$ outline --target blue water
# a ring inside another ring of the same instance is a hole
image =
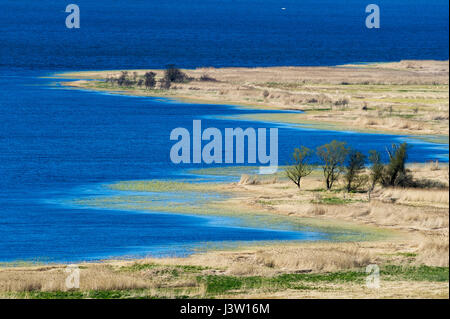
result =
[[[59,0],[24,1],[2,0],[0,4],[0,67],[34,69],[77,69],[158,68],[168,63],[174,63],[182,67],[215,66],[320,65],[334,65],[352,62],[389,61],[404,59],[448,59],[449,19],[449,4],[447,0],[377,0],[381,13],[381,28],[376,30],[365,28],[365,6],[374,2],[357,0],[186,0],[143,1],[115,0],[77,0],[81,14],[81,28],[77,30],[65,28],[65,6],[71,2]]]
[[[185,169],[194,167],[171,164],[169,158],[169,132],[176,127],[191,128],[193,119],[202,119],[203,127],[272,127],[272,124],[248,121],[223,120],[217,117],[253,112],[228,106],[185,104],[153,98],[128,97],[67,89],[53,84],[54,79],[42,78],[58,71],[89,69],[148,68],[173,63],[183,67],[214,66],[325,65],[365,61],[386,61],[404,59],[448,59],[448,1],[378,1],[382,11],[381,30],[364,29],[364,4],[360,1],[282,1],[269,0],[219,1],[76,1],[81,9],[81,30],[69,30],[64,27],[66,1],[19,1],[1,0],[0,8],[0,261],[37,258],[53,261],[71,261],[129,255],[179,255],[213,242],[233,241],[326,239],[326,234],[240,227],[231,219],[89,208],[65,205],[67,198],[82,197],[94,189],[98,196],[104,195],[99,185],[120,180],[161,178],[168,179],[184,178]],[[345,140],[352,146],[366,152],[370,149],[383,150],[388,143],[406,141],[412,143],[408,160],[421,163],[434,158],[448,162],[448,145],[433,144],[400,136],[322,131],[279,126],[280,165],[288,160],[287,156],[294,146],[305,145],[313,148],[334,139]]]

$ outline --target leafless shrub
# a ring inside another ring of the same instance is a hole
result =
[[[349,100],[346,98],[341,98],[337,100],[334,103],[334,105],[339,106],[347,106],[349,104]]]
[[[212,77],[207,74],[203,74],[199,79],[200,81],[207,82],[218,82],[218,80]]]

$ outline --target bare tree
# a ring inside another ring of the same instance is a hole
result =
[[[344,178],[346,182],[346,188],[348,192],[354,191],[358,189],[367,179],[361,175],[365,167],[365,155],[358,151],[354,150],[350,150],[348,157],[348,161],[345,167],[345,171]]]
[[[322,167],[327,189],[331,189],[335,181],[337,181],[339,177],[343,170],[343,166],[349,151],[347,147],[345,142],[339,142],[334,140],[328,144],[323,145],[317,148],[317,155],[323,163]]]
[[[381,156],[379,152],[375,150],[370,150],[369,153],[369,160],[371,164],[370,171],[370,182],[369,193],[372,192],[375,187],[376,184],[382,180],[383,174],[384,166],[381,161]]]
[[[293,163],[285,169],[287,177],[300,189],[301,178],[310,175],[313,169],[313,166],[309,164],[309,160],[313,152],[308,148],[303,146],[299,149],[300,148],[296,148],[292,156]]]

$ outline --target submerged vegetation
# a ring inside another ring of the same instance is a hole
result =
[[[220,184],[216,183],[195,183],[181,182],[158,180],[151,180],[147,181],[121,181],[113,184],[109,184],[108,187],[115,190],[126,191],[151,192],[178,192],[182,191],[189,192],[205,192],[207,193],[216,192],[222,188]]]

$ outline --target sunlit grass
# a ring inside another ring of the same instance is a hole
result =
[[[254,275],[250,276],[236,276],[217,274],[201,274],[207,269],[203,267],[179,265],[169,266],[150,264],[142,264],[136,263],[130,266],[122,267],[118,270],[110,269],[111,275],[120,271],[124,279],[133,278],[137,275],[142,276],[147,271],[152,271],[153,279],[144,276],[141,280],[142,288],[108,289],[104,282],[99,283],[98,289],[58,290],[43,291],[35,288],[29,291],[12,291],[1,295],[11,298],[58,299],[75,299],[84,298],[99,299],[180,298],[210,298],[258,292],[282,292],[288,290],[318,290],[323,292],[339,290],[349,285],[364,286],[367,275],[364,268],[360,268],[342,271],[319,273],[287,273],[271,276]],[[409,266],[405,267],[394,265],[385,265],[380,268],[380,276],[382,281],[402,282],[406,281],[412,284],[421,282],[440,283],[449,282],[449,267]]]
[[[149,180],[147,181],[122,181],[108,185],[108,187],[114,190],[128,191],[149,192],[209,192],[207,193],[218,191],[220,186],[218,183],[188,183],[171,181],[153,180]]]

